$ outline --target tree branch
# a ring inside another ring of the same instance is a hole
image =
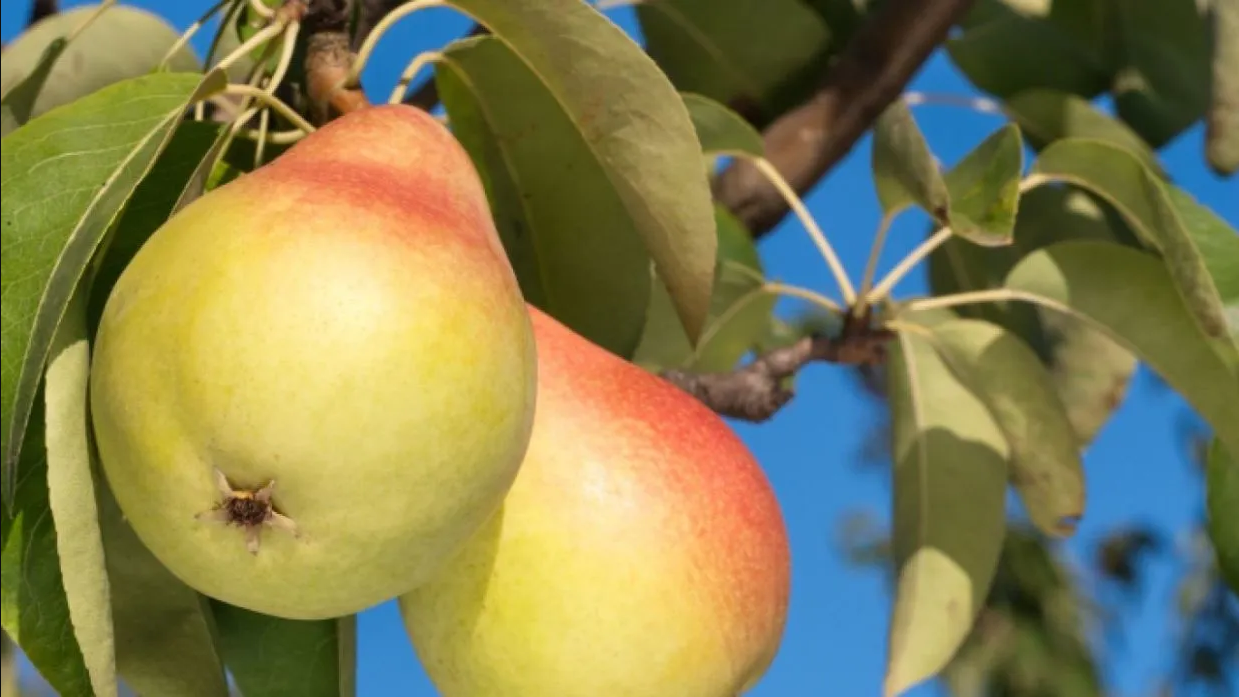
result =
[[[31,9],[28,20],[28,26],[32,25],[44,18],[59,13],[59,4],[57,0],[34,0]]]
[[[354,56],[348,26],[352,7],[349,0],[309,0],[302,24],[306,32],[306,89],[309,98],[311,117],[317,126],[338,116],[370,105],[360,86],[346,86]]]
[[[885,345],[895,334],[883,328],[872,328],[869,314],[858,317],[848,314],[838,338],[816,335],[802,338],[790,345],[766,352],[748,364],[731,372],[715,373],[696,373],[678,370],[664,370],[659,375],[693,396],[720,415],[755,422],[767,421],[794,396],[794,391],[783,383],[810,362],[819,361],[858,366],[870,366],[884,363],[886,355]]]
[[[889,104],[895,100],[952,27],[971,7],[973,0],[886,0],[863,24],[829,70],[822,85],[809,100],[775,120],[764,132],[766,156],[799,194],[803,194],[843,158]],[[770,231],[789,212],[786,202],[757,169],[747,161],[737,160],[712,183],[716,199],[732,211],[757,238]]]

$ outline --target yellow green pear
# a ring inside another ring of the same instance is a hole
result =
[[[538,351],[538,404],[531,444],[516,480],[501,509],[439,576],[401,596],[399,604],[408,634],[427,673],[443,697],[733,697],[750,689],[766,671],[780,644],[788,611],[790,567],[788,539],[778,503],[758,463],[722,419],[673,385],[599,348],[543,313],[531,308]]]
[[[213,598],[269,615],[306,620],[346,615],[388,600],[431,577],[495,511],[514,480],[530,438],[535,401],[536,363],[531,325],[515,278],[497,235],[479,177],[463,149],[446,129],[425,112],[406,106],[380,106],[348,114],[311,134],[270,164],[206,194],[172,217],[141,248],[108,297],[92,355],[91,411],[103,472],[129,524],[154,555],[186,584]]]

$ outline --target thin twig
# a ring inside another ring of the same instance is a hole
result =
[[[952,27],[970,9],[973,0],[885,0],[862,25],[829,70],[821,87],[804,103],[780,116],[763,133],[766,156],[798,193],[804,194],[843,158],[889,104],[895,100]],[[790,211],[787,203],[751,162],[735,160],[713,183],[716,198],[732,211],[757,238],[769,231]]]
[[[848,315],[838,338],[816,335],[801,338],[793,344],[766,352],[749,363],[731,372],[699,373],[683,370],[665,370],[660,373],[662,377],[691,395],[720,415],[752,422],[765,422],[792,399],[795,391],[785,382],[810,362],[819,361],[860,366],[875,365],[885,361],[887,344],[894,335],[885,328],[871,328],[871,316],[867,313],[862,316]]]

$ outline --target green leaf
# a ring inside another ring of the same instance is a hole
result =
[[[138,184],[104,244],[96,254],[98,266],[92,283],[88,313],[90,333],[93,337],[110,290],[139,249],[146,241],[170,216],[189,186],[198,167],[210,157],[218,138],[225,129],[223,124],[186,120],[178,125],[166,147],[155,161],[150,171]]]
[[[743,153],[755,157],[762,157],[764,153],[764,143],[760,134],[738,114],[719,103],[704,96],[692,93],[682,93],[681,95],[688,110],[703,151],[708,154],[713,153]]]
[[[1023,145],[1018,126],[1009,124],[994,131],[944,176],[949,194],[949,212],[947,220],[955,234],[982,246],[1003,246],[1011,243],[1018,205],[1020,179],[1023,167]]]
[[[635,11],[649,53],[680,91],[698,93],[738,110],[760,127],[807,97],[820,77],[821,64],[832,44],[831,32],[820,15],[802,0],[732,0],[723,4],[714,0],[653,0],[637,4]]]
[[[1074,241],[1055,244],[1028,255],[1009,273],[1005,287],[1024,294],[1024,298],[1089,322],[1142,359],[1196,410],[1233,452],[1239,452],[1239,399],[1239,351],[1228,341],[1210,338],[1193,319],[1165,266],[1155,256],[1127,247],[1096,241]]]
[[[1161,252],[1178,289],[1205,330],[1214,336],[1223,336],[1227,331],[1223,302],[1216,280],[1212,276],[1199,239],[1185,226],[1163,183],[1130,152],[1105,142],[1082,139],[1065,139],[1054,144],[1042,151],[1032,171],[1054,181],[1066,181],[1089,189],[1112,204],[1143,239]]]
[[[1050,371],[1055,390],[1064,405],[1082,448],[1089,444],[1120,403],[1137,362],[1131,352],[1079,319],[1029,304],[1017,302],[957,307],[959,315],[983,319],[1003,326],[1034,348]],[[1021,197],[1012,246],[986,249],[961,239],[951,239],[929,258],[929,283],[935,295],[942,295],[1001,287],[1010,269],[1027,254],[1055,242],[1076,239],[1101,240],[1125,244],[1138,244],[1120,216],[1109,205],[1086,191],[1071,185],[1037,186]]]
[[[651,301],[641,342],[632,361],[651,369],[681,368],[704,372],[725,371],[731,369],[769,334],[773,320],[773,310],[777,297],[765,290],[764,273],[751,237],[741,223],[726,209],[720,206],[716,210],[720,260],[716,278],[709,319],[696,348],[692,346],[676,318],[667,291],[658,279],[654,277]]]
[[[355,618],[351,616],[337,619],[310,621],[291,620],[259,614],[220,602],[212,601],[214,616],[227,665],[244,697],[353,697],[355,693]]]
[[[117,695],[115,648],[108,581],[92,469],[87,401],[90,349],[87,332],[84,288],[75,294],[53,341],[46,378],[45,398],[47,411],[46,419],[47,483],[65,594],[74,635],[83,656],[95,695],[105,697]]]
[[[481,172],[499,231],[526,298],[589,340],[627,359],[639,341],[649,299],[649,258],[637,229],[640,219],[626,205],[603,160],[537,76],[500,40],[485,35],[451,44],[436,74],[440,92],[454,131]]]
[[[945,42],[946,53],[961,71],[978,89],[1004,99],[1027,89],[1044,88],[1091,98],[1107,88],[1110,76],[1109,59],[1094,27],[1079,17],[1094,8],[1095,0],[1045,3],[1046,12],[1018,11],[1002,0],[978,0],[959,34]]]
[[[36,387],[57,325],[91,258],[117,214],[164,147],[187,105],[225,87],[224,74],[215,71],[207,75],[165,73],[136,78],[108,87],[37,118],[0,141],[0,163],[6,175],[0,185],[0,220],[3,226],[2,297],[5,324],[2,339],[2,420],[0,424],[6,488],[12,481]]]
[[[1051,377],[1032,350],[1019,338],[997,325],[977,320],[957,319],[934,325],[932,343],[958,380],[983,402],[1008,443],[1011,453],[1011,478],[1034,524],[1046,534],[1064,537],[1073,533],[1084,512],[1085,490],[1081,459],[1074,430],[1054,389]]]
[[[1142,138],[1123,122],[1106,115],[1083,98],[1061,91],[1033,88],[1015,94],[1008,98],[1005,105],[1006,112],[1018,123],[1030,142],[1040,149],[1064,138],[1084,138],[1106,142],[1129,151],[1156,172],[1161,169],[1154,152]]]
[[[14,109],[15,117],[25,111],[25,118],[17,118],[17,126],[58,106],[69,103],[109,85],[150,73],[179,39],[180,33],[158,15],[136,7],[122,4],[105,9],[97,18],[91,19],[100,5],[92,4],[77,7],[46,17],[17,37],[5,50],[0,75],[0,92],[8,95],[19,83],[40,71],[51,70],[40,87],[33,87],[38,96],[30,95],[27,109]],[[187,45],[177,51],[168,62],[169,70],[176,72],[201,72],[201,64]],[[58,58],[49,55],[56,43],[71,36]],[[10,130],[6,118],[4,135]]]
[[[900,99],[892,103],[880,116],[874,126],[874,137],[872,149],[872,166],[875,186],[880,203],[888,216],[914,204],[918,205],[939,221],[947,219],[950,195],[945,181],[923,135],[904,100]]]
[[[229,697],[222,659],[217,653],[208,600],[184,584],[162,565],[143,544],[126,521],[105,479],[98,475],[96,488],[110,585],[118,671],[125,683],[139,695],[175,695],[179,697]]]
[[[879,200],[888,217],[913,204],[918,205],[941,225],[950,225],[954,233],[974,243],[986,246],[1002,246],[1010,243],[1018,204],[1020,177],[1023,165],[1022,143],[1018,126],[1009,124],[993,132],[943,176],[904,100],[899,100],[886,109],[875,124],[872,165]]]
[[[1177,214],[1189,236],[1195,243],[1209,276],[1212,280],[1222,306],[1222,312],[1232,337],[1239,338],[1239,232],[1209,208],[1200,203],[1187,191],[1172,184],[1166,184],[1166,191]]]
[[[1005,533],[1005,498],[1009,449],[985,406],[957,380],[926,339],[905,330],[891,346],[887,386],[891,406],[894,486],[892,546],[898,575],[890,633],[884,694],[893,697],[929,678],[944,668],[968,635],[993,580]]]
[[[1113,14],[1106,26],[1114,35],[1108,38],[1118,61],[1111,88],[1117,113],[1153,147],[1160,148],[1200,118],[1208,103],[1210,84],[1210,33],[1196,0],[1145,0],[1141,2],[1103,3],[1102,9]]]
[[[1211,70],[1211,99],[1208,109],[1206,136],[1206,159],[1215,172],[1221,176],[1230,176],[1239,170],[1239,2],[1214,2],[1213,7],[1213,52]]]
[[[1214,437],[1207,454],[1206,478],[1208,529],[1215,550],[1220,571],[1235,594],[1239,596],[1239,462],[1226,450],[1221,441]]]
[[[470,15],[511,48],[542,81],[602,164],[634,221],[660,275],[668,287],[681,321],[694,342],[700,335],[710,307],[716,248],[708,175],[689,114],[673,85],[639,45],[608,19],[580,0],[452,0],[451,4]]]
[[[46,450],[44,444],[45,409],[33,408],[27,423],[26,446],[21,452],[20,474],[14,484],[12,509],[0,515],[0,537],[3,547],[0,557],[0,623],[41,675],[61,697],[92,697],[90,681],[81,650],[74,636],[57,549],[57,535],[49,507]],[[37,407],[44,404],[44,381],[40,380],[33,403]]]

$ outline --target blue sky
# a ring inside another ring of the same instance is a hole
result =
[[[801,373],[797,398],[769,424],[734,426],[764,466],[782,504],[793,549],[793,594],[788,626],[780,653],[764,680],[751,694],[756,697],[824,694],[880,695],[890,599],[881,574],[849,567],[837,547],[837,526],[843,515],[858,509],[889,517],[888,491],[880,469],[862,469],[855,457],[879,414],[843,369],[816,364]],[[1074,560],[1083,564],[1097,539],[1120,524],[1149,523],[1171,535],[1188,529],[1199,511],[1202,491],[1188,464],[1178,433],[1185,403],[1142,373],[1132,386],[1129,397],[1086,455],[1089,508],[1076,536],[1064,546]],[[1150,563],[1146,594],[1125,627],[1130,634],[1120,647],[1106,647],[1106,678],[1117,696],[1149,695],[1169,664],[1166,642],[1174,614],[1177,568],[1173,563]],[[869,171],[868,137],[805,199],[855,279],[859,277],[880,214]],[[361,697],[436,694],[417,664],[394,607],[389,604],[364,613],[359,620],[358,692]],[[469,25],[468,20],[448,9],[431,9],[406,18],[383,39],[363,77],[373,99],[384,100],[406,62],[414,53],[439,46]],[[1239,198],[1235,181],[1224,182],[1203,164],[1202,128],[1197,125],[1161,152],[1171,177],[1232,224],[1239,225]],[[790,217],[759,246],[770,277],[835,295],[823,262],[797,222]],[[915,112],[932,149],[945,163],[953,163],[1001,123],[999,118],[951,107],[921,106]],[[977,94],[940,52],[928,63],[909,88],[929,93]],[[880,273],[917,244],[922,237],[925,219],[905,214],[892,229]],[[205,0],[142,0],[129,3],[155,10],[179,28],[185,28],[211,4]],[[7,43],[25,26],[28,2],[4,2],[0,34]],[[918,270],[898,286],[899,295],[925,292],[924,274]],[[629,8],[608,14],[635,37],[641,36]],[[939,694],[932,685],[908,693],[919,696]],[[779,312],[795,312],[796,304],[783,302]],[[207,36],[193,42],[203,56]]]

